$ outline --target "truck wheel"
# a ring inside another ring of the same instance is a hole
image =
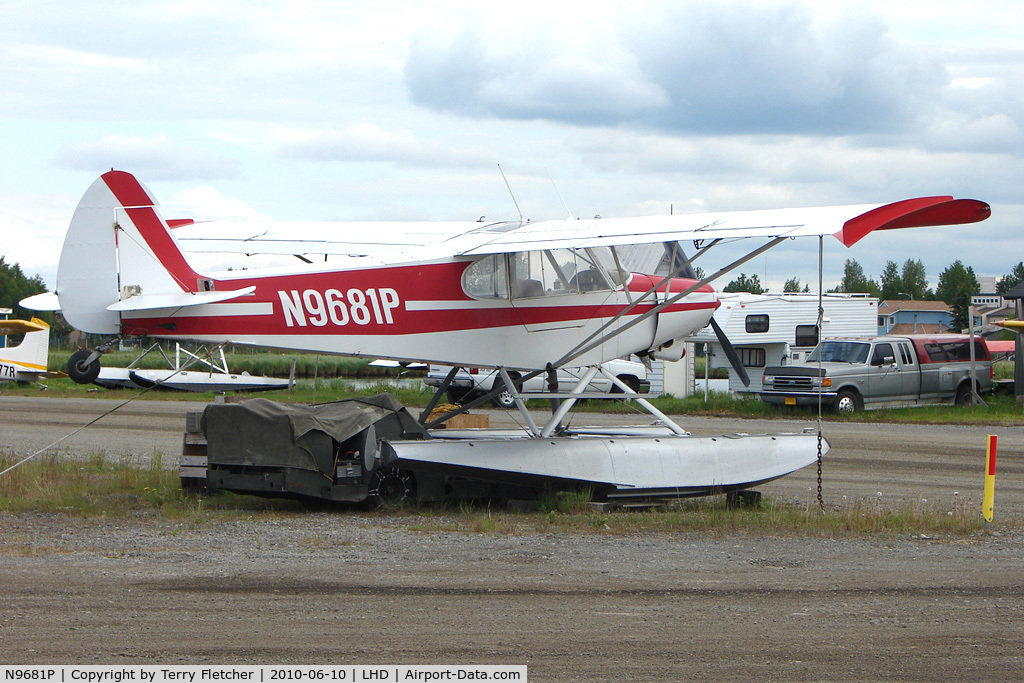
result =
[[[616,377],[625,384],[630,387],[633,392],[639,393],[640,386],[640,382],[637,377],[630,375],[620,375]],[[612,393],[625,393],[619,386],[613,384],[610,391]]]
[[[445,391],[449,402],[455,404],[460,404],[469,399],[473,389],[461,388],[450,388]]]
[[[503,380],[500,376],[495,379],[492,390],[500,388],[500,392],[492,398],[493,403],[500,408],[511,408],[515,406],[515,400],[513,394],[505,385]],[[510,377],[514,384],[518,384],[518,375],[514,373],[510,373]]]
[[[839,393],[834,402],[833,408],[835,413],[842,414],[852,414],[863,409],[862,399],[855,392],[848,390],[844,390]]]
[[[415,478],[411,472],[393,467],[384,467],[376,470],[371,476],[368,488],[366,503],[371,509],[388,508],[404,504],[415,502],[416,494]]]
[[[100,363],[98,358],[86,366],[85,362],[93,352],[87,349],[81,349],[70,356],[67,365],[67,375],[75,382],[81,384],[90,384],[98,377],[101,368]]]
[[[973,404],[971,393],[971,386],[967,382],[959,386],[956,392],[954,402],[957,407],[966,407]]]

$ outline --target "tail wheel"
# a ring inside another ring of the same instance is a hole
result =
[[[393,467],[384,467],[376,470],[371,476],[367,494],[367,504],[372,508],[388,508],[414,502],[416,498],[416,483],[412,472]]]
[[[101,367],[98,357],[89,364],[85,363],[92,354],[92,350],[82,349],[72,354],[67,363],[67,375],[75,382],[81,384],[90,384],[98,377]]]

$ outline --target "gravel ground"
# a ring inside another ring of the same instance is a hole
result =
[[[444,519],[346,512],[260,513],[167,520],[149,514],[127,519],[78,519],[61,515],[0,515],[0,663],[70,664],[303,663],[527,664],[533,681],[831,680],[1017,680],[1024,677],[1024,536],[998,527],[999,515],[1019,517],[1024,507],[1020,459],[1024,440],[1019,429],[1001,429],[996,534],[964,538],[867,537],[831,539],[775,535],[633,534],[550,534],[528,528],[505,534],[445,532]],[[980,495],[984,429],[841,424],[827,428],[834,449],[826,459],[826,496],[835,499],[882,493],[886,501]],[[180,444],[184,403],[145,402],[139,414],[62,446],[68,458],[92,450],[173,455]],[[102,407],[92,402],[0,397],[0,448],[22,454]],[[814,474],[805,470],[763,488],[769,495],[810,501]],[[758,422],[686,421],[693,432],[766,431]]]

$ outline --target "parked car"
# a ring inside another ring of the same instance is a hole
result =
[[[971,398],[972,380],[971,346],[969,335],[945,334],[941,335],[883,336],[868,340],[850,341],[846,340],[824,341],[808,356],[806,362],[765,368],[760,399],[776,405],[816,405],[820,396],[825,405],[841,413],[850,413],[869,408],[895,407],[940,403],[968,404]],[[982,338],[974,338],[974,388],[980,393],[992,392],[992,363],[988,348]]]
[[[511,392],[505,389],[503,380],[495,368],[461,368],[447,390],[448,399],[453,403],[462,403],[489,392],[500,386],[503,390],[493,400],[496,406],[508,408],[514,406],[514,399]],[[617,359],[605,363],[604,367],[609,370],[634,391],[648,394],[650,386],[645,366],[639,362]],[[559,391],[567,392],[576,384],[587,368],[563,368],[558,370]],[[451,370],[451,366],[430,364],[425,383],[430,386],[439,388]],[[520,391],[530,393],[548,392],[547,375],[542,373],[519,386]],[[600,373],[592,382],[588,390],[611,393],[621,393],[623,391]],[[515,382],[525,373],[509,371],[510,378]]]

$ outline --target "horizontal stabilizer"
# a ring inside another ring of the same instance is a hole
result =
[[[43,293],[28,297],[20,301],[19,305],[25,309],[37,311],[55,311],[60,310],[60,304],[57,294],[53,292],[45,292]]]
[[[106,310],[117,312],[187,307],[221,302],[252,294],[257,287],[253,285],[239,290],[168,294],[138,295],[118,302],[106,307]]]
[[[19,334],[47,330],[48,326],[44,323],[34,321],[16,320],[2,320],[0,323],[0,335]]]

